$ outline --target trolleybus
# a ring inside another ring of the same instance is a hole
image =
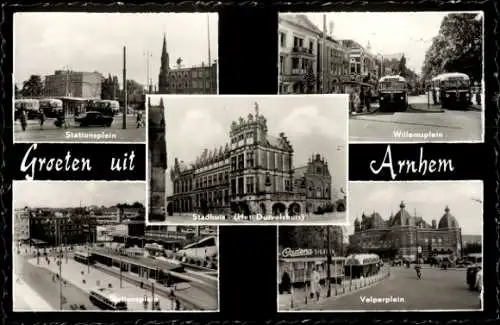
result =
[[[408,82],[404,77],[397,75],[392,76],[385,76],[381,78],[378,83],[379,105],[379,110],[382,111],[391,110],[402,111],[406,111],[408,107]]]
[[[463,73],[454,72],[452,73],[444,73],[437,76],[432,79],[432,91],[436,92],[436,97],[443,108],[451,109],[468,107],[471,103],[471,86],[469,77]]]
[[[99,288],[90,291],[89,299],[92,303],[101,308],[105,310],[127,310],[127,302],[123,299],[119,298],[113,291],[107,288]]]
[[[353,278],[367,277],[378,273],[380,269],[381,261],[379,256],[375,254],[351,254],[346,258],[345,265],[345,275],[349,276]]]

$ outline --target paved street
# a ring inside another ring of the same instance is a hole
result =
[[[351,116],[349,124],[350,141],[384,142],[430,142],[463,141],[478,141],[482,140],[482,113],[479,107],[476,105],[467,110],[442,110],[439,105],[427,105],[427,95],[409,96],[409,110],[405,112],[378,112],[371,114],[356,115]]]
[[[368,310],[481,310],[477,292],[469,291],[466,282],[465,269],[444,271],[439,269],[422,269],[422,280],[417,280],[414,268],[391,268],[391,276],[376,285],[344,296],[332,298],[323,301],[315,305],[309,304],[303,309],[310,310],[355,310],[359,311]],[[379,298],[392,298],[392,301],[376,302]]]
[[[124,280],[123,279],[121,288],[119,277],[114,277],[109,274],[92,267],[89,269],[87,266],[77,262],[70,258],[67,263],[63,259],[62,272],[62,277],[75,286],[79,288],[84,292],[88,292],[98,287],[106,287],[111,283],[113,292],[119,297],[127,300],[128,310],[135,311],[144,311],[143,299],[146,295],[150,300],[152,299],[150,290],[142,289]],[[160,306],[162,310],[168,309],[172,306],[172,302],[168,299],[158,295],[154,295],[160,302]],[[43,263],[40,266],[54,273],[58,273],[59,269],[52,259],[51,264]],[[36,259],[31,259],[30,263],[36,263]],[[152,305],[149,305],[149,311]]]
[[[100,127],[96,126],[86,127],[80,127],[74,124],[72,118],[70,127],[65,129],[59,128],[54,125],[55,119],[46,119],[42,130],[38,120],[29,120],[27,130],[23,132],[19,121],[15,120],[14,131],[14,141],[21,141],[46,142],[54,141],[75,142],[146,142],[146,127],[137,128],[136,121],[136,117],[132,115],[127,115],[127,129],[122,129],[122,115],[117,115],[114,119],[113,124],[109,127]]]
[[[256,220],[218,220],[220,219],[212,220],[202,220],[198,221],[193,218],[193,214],[179,214],[177,213],[172,216],[166,216],[165,222],[171,224],[218,224],[222,225],[227,224],[233,225],[238,224],[244,224],[249,225],[257,223],[262,224],[266,223],[273,224],[298,224],[302,223],[312,225],[316,224],[335,223],[347,223],[345,212],[335,212],[333,213],[326,213],[322,215],[310,214],[306,215],[304,221],[278,221]]]
[[[15,297],[24,296],[22,300],[15,299],[14,304],[14,310],[25,310],[27,307],[33,311],[46,311],[50,306],[50,310],[60,310],[60,288],[59,283],[54,281],[52,272],[41,267],[36,266],[36,259],[34,259],[34,264],[28,261],[29,257],[24,257],[16,254],[14,257],[14,287]],[[63,310],[70,310],[70,305],[75,304],[79,305],[84,305],[87,310],[100,310],[89,301],[88,294],[70,283],[66,283],[63,287],[63,297],[67,300],[63,305]],[[33,297],[27,296],[33,292],[37,294]],[[45,259],[40,257],[40,262],[44,263]]]

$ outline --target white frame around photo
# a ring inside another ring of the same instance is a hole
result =
[[[188,99],[199,98],[204,98],[217,100],[221,101],[221,105],[229,107],[231,105],[224,105],[224,100],[230,100],[231,98],[248,99],[249,103],[253,102],[257,102],[262,99],[273,98],[277,100],[296,97],[306,97],[312,100],[315,98],[341,98],[346,100],[345,115],[345,123],[346,139],[343,148],[345,155],[345,172],[344,191],[348,202],[349,188],[349,145],[348,138],[349,132],[347,94],[302,95],[293,94],[285,95],[186,95],[174,94],[170,95],[162,94],[146,96],[146,109],[149,109],[149,97],[156,102],[160,102],[158,98],[162,98],[166,110],[168,106],[168,97],[177,98],[175,99],[184,98]],[[147,215],[146,219],[147,225],[175,225],[206,226],[256,226],[265,225],[269,226],[284,225],[329,225],[334,224],[343,225],[348,223],[349,207],[346,201],[344,214],[345,220],[326,220],[308,222],[307,220],[302,221],[248,221],[244,222],[238,221],[213,221],[215,220],[199,221],[187,220],[181,223],[177,220],[169,222],[167,214],[164,222],[150,221]],[[169,179],[168,174],[171,168],[173,158],[168,157],[167,161],[168,167],[166,171],[166,180],[168,183]],[[150,172],[146,166],[147,192],[149,196],[150,178]],[[149,164],[149,149],[147,150],[147,167]],[[165,196],[165,214],[168,202]],[[169,140],[165,133],[165,139],[167,143],[167,149]],[[165,120],[169,119],[165,114]],[[149,148],[149,137],[148,139],[148,148]],[[149,197],[147,203],[150,203]],[[165,127],[168,125],[166,121]],[[226,108],[230,111],[232,109]]]

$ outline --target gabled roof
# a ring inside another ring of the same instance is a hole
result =
[[[322,32],[316,25],[309,20],[306,15],[302,14],[280,14],[279,18],[284,20],[295,25],[300,26],[311,31],[315,33],[321,34]]]

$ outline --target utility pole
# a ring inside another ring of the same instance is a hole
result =
[[[122,269],[122,252],[120,252],[120,264],[119,262],[120,266],[120,288],[123,288],[123,276],[122,272],[123,274]]]
[[[60,304],[60,310],[63,310],[63,298],[62,284],[63,280],[62,275],[62,259],[60,253],[56,256],[58,256],[58,261],[57,261],[59,269],[59,278]],[[59,222],[56,229],[57,231],[57,241],[59,241],[60,237],[61,227],[61,223]],[[59,247],[60,249],[60,244]]]
[[[147,66],[146,68],[147,80],[146,93],[150,93],[151,78],[150,77],[150,59],[152,56],[151,52],[149,50],[145,52],[146,58],[146,62]]]
[[[322,88],[322,92],[320,92],[324,94],[327,93],[326,81],[327,75],[327,59],[326,54],[327,56],[326,35],[327,30],[326,23],[326,14],[323,14],[323,39],[322,56],[322,60],[321,64],[322,70],[322,84],[321,82]]]
[[[331,264],[332,260],[331,251],[330,246],[331,248],[330,237],[331,226],[327,226],[326,231],[327,229],[327,282],[328,286],[327,293],[327,297],[330,297],[331,295],[331,285],[330,281],[331,277]]]
[[[128,100],[127,87],[126,68],[126,46],[124,46],[123,49],[123,84],[124,100],[123,119],[123,123],[122,128],[126,130],[126,122],[127,114]]]
[[[152,293],[152,297],[151,310],[155,310],[155,284],[153,281],[151,287]]]
[[[208,49],[208,82],[209,80],[208,85],[207,93],[210,93],[210,91],[212,83],[212,69],[211,54],[210,45],[211,47],[210,38],[210,14],[207,13],[207,29]]]

